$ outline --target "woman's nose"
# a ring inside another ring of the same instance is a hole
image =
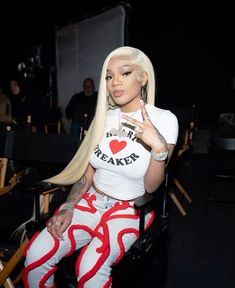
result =
[[[114,76],[113,79],[113,85],[123,84],[122,83],[122,82],[119,76],[117,75],[118,76]]]

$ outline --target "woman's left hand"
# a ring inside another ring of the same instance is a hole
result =
[[[143,122],[141,122],[126,115],[122,115],[122,117],[130,123],[133,124],[136,137],[140,139],[146,144],[156,151],[166,151],[167,149],[167,144],[165,139],[164,138],[157,129],[152,123],[150,118],[145,107],[144,101],[140,100],[141,112],[143,120]]]

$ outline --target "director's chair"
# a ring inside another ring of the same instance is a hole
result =
[[[185,156],[192,152],[193,148],[194,132],[196,125],[195,105],[192,105],[192,107],[172,107],[170,110],[177,116],[179,123],[179,135],[178,142],[173,153],[171,163],[172,169],[169,169],[170,173],[171,184],[171,188],[169,194],[173,202],[176,206],[180,212],[182,216],[186,216],[187,212],[186,211],[178,199],[178,198],[174,192],[174,187],[183,195],[187,202],[191,204],[193,202],[191,196],[185,188],[181,181],[177,175],[177,171],[183,160]]]
[[[122,268],[127,261],[129,268],[137,262],[141,269],[146,269],[144,263],[151,261],[157,268],[158,274],[154,269],[150,269],[145,273],[150,276],[157,282],[159,287],[163,287],[166,279],[167,265],[167,250],[168,206],[168,178],[166,174],[166,179],[159,189],[153,194],[146,194],[139,198],[135,203],[136,209],[140,215],[139,237],[132,247],[126,254],[123,260],[113,268],[114,274],[114,287],[125,287],[126,280],[121,284],[126,268]],[[62,168],[60,164],[64,167],[70,160],[79,147],[80,143],[75,135],[67,134],[26,134],[18,133],[11,131],[7,136],[6,140],[7,146],[5,153],[7,157],[19,160],[25,160],[30,167],[31,160],[34,164],[47,163],[51,163],[56,166],[60,165],[59,172]],[[51,215],[58,204],[50,200],[52,192],[56,196],[62,193],[62,198],[67,196],[67,187],[62,187],[38,181],[37,185],[33,185],[27,189],[34,193],[35,205],[35,218],[26,224],[27,237],[10,259],[4,266],[0,274],[0,286],[4,284],[7,280],[11,280],[11,273],[18,262],[23,259],[22,251],[28,240],[36,231],[40,230],[42,226],[45,226],[45,222]],[[65,261],[70,259],[64,259],[58,264],[58,269],[61,273],[56,274],[57,283],[58,287],[71,287],[71,285],[76,285],[76,279],[74,279],[73,266],[67,265]],[[156,215],[154,224],[146,231],[144,231],[144,215],[150,209],[155,209]],[[59,171],[50,171],[47,175],[43,175],[41,180],[53,175]],[[41,210],[40,201],[40,195],[42,195],[44,200],[43,211]],[[144,282],[149,284],[149,276],[147,279],[143,278]],[[12,257],[19,260],[17,263],[12,261]],[[24,142],[23,149],[17,149],[22,146]],[[68,285],[70,280],[73,284]],[[16,151],[13,147],[17,147]],[[71,267],[68,272],[68,267]],[[64,278],[60,279],[63,275]]]
[[[37,133],[29,134],[23,131],[8,131],[5,140],[4,159],[13,160],[18,163],[20,163],[20,166],[26,168],[29,174],[31,170],[36,169],[38,170],[39,177],[37,179],[44,179],[53,175],[62,169],[72,158],[79,145],[78,140],[73,135],[67,134],[63,134],[59,135],[55,134],[51,134]],[[14,279],[10,278],[14,271],[17,270],[19,264],[22,264],[23,256],[23,251],[29,239],[26,237],[16,250],[9,255],[9,249],[0,249],[0,287],[3,286],[7,288],[13,288],[21,279],[21,273],[19,272]],[[41,213],[39,205],[39,194],[35,187],[25,187],[29,192],[34,193],[34,199],[36,216],[34,224],[39,221],[40,215]],[[44,200],[46,204],[43,212],[47,213],[49,209],[48,205],[50,192],[51,193],[59,188],[47,188],[48,192],[43,191]],[[22,175],[17,174],[13,177],[19,182],[22,178]],[[2,190],[2,194],[9,192]]]

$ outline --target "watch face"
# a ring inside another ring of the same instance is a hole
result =
[[[167,153],[165,152],[161,152],[163,153],[160,153],[159,157],[161,161],[165,160],[167,157]]]

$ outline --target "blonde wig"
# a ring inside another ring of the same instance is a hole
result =
[[[103,135],[104,131],[107,110],[110,108],[107,101],[108,93],[106,85],[106,72],[108,64],[111,58],[116,57],[123,57],[127,59],[132,63],[138,66],[141,70],[147,74],[148,81],[147,84],[147,103],[154,105],[155,101],[155,76],[153,67],[151,62],[147,56],[143,52],[138,49],[132,47],[124,46],[116,49],[111,52],[106,58],[103,65],[102,70],[99,87],[97,103],[95,116],[93,120],[85,138],[80,146],[78,150],[70,162],[60,173],[55,176],[45,180],[44,181],[56,184],[65,185],[73,184],[79,180],[84,174],[88,166],[91,155],[94,149],[101,139]]]

